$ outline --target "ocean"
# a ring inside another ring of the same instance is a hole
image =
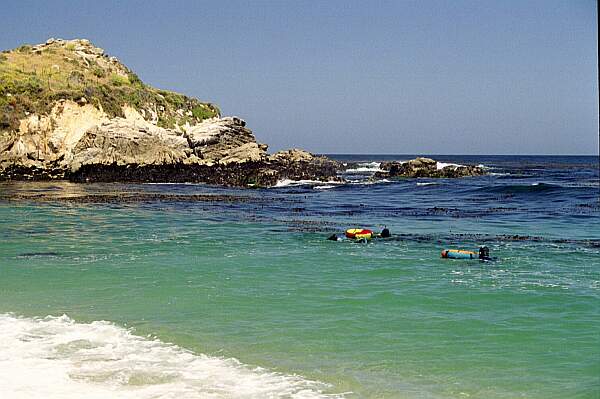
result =
[[[371,180],[381,161],[412,159],[411,155],[333,155],[339,161],[358,164],[346,174],[349,184],[285,181],[271,189],[243,190],[192,184],[75,184],[67,182],[0,182],[0,398],[420,398],[600,398],[600,217],[598,156],[431,156],[443,163],[484,165],[489,175],[459,179]],[[386,225],[393,237],[368,243],[326,240],[328,236],[354,226],[380,231]],[[440,251],[450,248],[476,250],[485,244],[496,261],[440,259]]]

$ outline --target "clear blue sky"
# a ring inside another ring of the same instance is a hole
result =
[[[537,1],[218,1],[20,1],[5,1],[0,8],[0,49],[44,42],[48,37],[87,38],[130,66],[147,83],[162,88],[171,89],[217,103],[226,115],[238,115],[246,120],[260,141],[270,144],[272,150],[295,146],[323,153],[526,154],[596,154],[598,149],[598,103],[596,2],[591,0]]]

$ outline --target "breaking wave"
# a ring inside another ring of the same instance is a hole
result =
[[[283,398],[340,398],[344,395],[329,395],[322,392],[330,386],[323,383],[307,380],[299,376],[273,372],[257,367],[249,367],[236,360],[196,354],[172,344],[155,339],[136,336],[129,330],[105,321],[95,321],[89,324],[76,322],[65,315],[58,317],[32,318],[18,317],[12,314],[0,314],[0,397],[13,398],[124,398]]]
[[[452,168],[464,167],[465,165],[458,164],[452,163],[446,163],[437,161],[436,168],[438,170],[440,170],[446,167],[454,167]]]
[[[440,183],[434,182],[417,182],[416,185],[419,186],[426,186],[437,185]]]
[[[344,182],[336,181],[329,181],[307,180],[298,180],[284,179],[278,181],[274,187],[277,188],[285,187],[302,186],[326,186],[339,185],[344,184]]]
[[[382,171],[382,169],[380,169],[381,163],[379,162],[366,162],[364,163],[358,163],[355,168],[348,169],[343,173],[350,174],[360,174],[373,173]]]

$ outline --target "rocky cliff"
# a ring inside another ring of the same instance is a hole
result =
[[[322,157],[316,157],[302,150],[291,150],[268,155],[266,144],[260,144],[242,119],[235,117],[222,118],[217,106],[174,92],[156,89],[145,84],[126,66],[86,40],[49,39],[45,44],[26,46],[0,53],[0,180],[15,179],[69,179],[75,181],[188,181],[240,186],[271,186],[281,179],[336,179],[337,163]]]

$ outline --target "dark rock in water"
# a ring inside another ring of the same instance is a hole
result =
[[[183,183],[190,182],[241,187],[268,187],[273,186],[280,180],[286,179],[295,180],[328,180],[337,179],[337,163],[317,157],[308,160],[290,160],[284,157],[275,159],[269,159],[239,163],[222,164],[218,163],[212,165],[192,164],[140,165],[120,165],[116,164],[104,165],[86,165],[71,173],[66,174],[69,180],[76,182],[166,182]]]
[[[454,178],[472,176],[485,175],[484,169],[478,166],[468,165],[447,165],[438,169],[438,162],[432,159],[422,157],[404,162],[395,161],[387,162],[383,162],[380,167],[384,171],[375,173],[374,178],[406,177],[417,178]]]

